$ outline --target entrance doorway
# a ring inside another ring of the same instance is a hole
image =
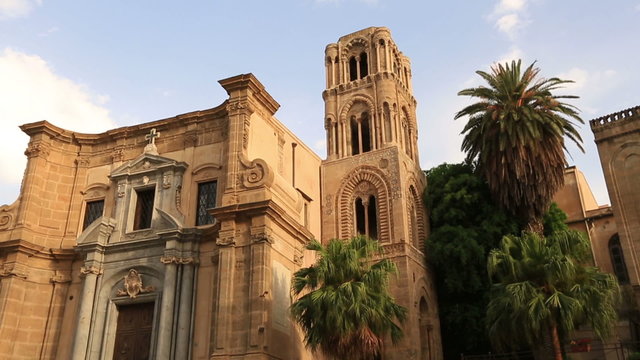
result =
[[[118,306],[118,314],[114,353],[113,360],[146,360],[150,359],[150,352],[153,322],[154,306],[153,302]]]

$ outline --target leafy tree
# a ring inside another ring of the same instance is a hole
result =
[[[395,303],[389,292],[388,285],[388,276],[396,271],[395,264],[387,258],[374,263],[373,256],[381,253],[381,248],[376,241],[363,236],[357,236],[345,241],[334,239],[325,246],[314,240],[307,245],[307,249],[315,251],[319,254],[317,262],[312,266],[300,269],[293,276],[292,291],[295,296],[301,296],[291,305],[291,313],[304,331],[306,345],[314,351],[319,349],[325,354],[337,359],[347,359],[360,360],[373,359],[380,354],[385,336],[389,335],[395,344],[402,336],[402,330],[394,321],[404,321],[407,309]]]
[[[491,251],[487,264],[489,274],[495,281],[491,291],[491,298],[487,310],[487,320],[489,336],[497,348],[507,348],[523,342],[532,345],[541,345],[545,336],[550,339],[555,359],[562,360],[562,346],[563,336],[575,329],[578,324],[590,324],[596,334],[602,338],[609,334],[616,320],[616,304],[619,297],[618,283],[612,274],[602,273],[596,267],[582,265],[588,261],[590,253],[590,245],[587,238],[580,232],[565,229],[557,231],[546,237],[536,233],[527,232],[519,236],[505,236],[502,240],[500,247]]]
[[[573,121],[583,123],[576,107],[561,101],[577,97],[553,95],[553,92],[571,81],[555,78],[545,79],[538,76],[540,71],[533,63],[521,72],[521,60],[493,66],[491,73],[476,71],[489,85],[461,90],[458,95],[477,97],[479,101],[464,108],[455,115],[456,119],[468,116],[468,121],[462,132],[465,136],[462,145],[462,150],[466,152],[468,160],[477,160],[478,170],[486,179],[493,196],[500,205],[521,219],[530,231],[542,233],[542,217],[549,207],[551,199],[563,184],[566,162],[564,137],[570,138],[583,152],[581,145],[582,140]]]
[[[519,232],[518,224],[501,209],[493,204],[488,188],[483,178],[475,174],[473,166],[469,164],[442,164],[426,172],[428,185],[424,194],[425,204],[430,213],[431,234],[426,244],[429,260],[435,269],[444,356],[447,359],[459,359],[461,353],[485,353],[491,350],[485,327],[486,306],[488,305],[490,284],[486,266],[486,259],[491,249],[497,247],[502,236],[506,234]]]

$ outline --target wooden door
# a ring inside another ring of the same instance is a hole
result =
[[[147,303],[135,304],[118,307],[118,315],[114,354],[113,360],[146,360],[150,359],[151,340],[154,309],[154,302]]]

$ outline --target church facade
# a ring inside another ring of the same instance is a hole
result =
[[[383,359],[441,359],[437,300],[431,271],[422,250],[428,234],[428,221],[420,195],[427,184],[418,163],[416,102],[412,94],[410,61],[398,49],[386,28],[369,28],[345,36],[325,49],[326,79],[324,124],[327,134],[327,159],[322,160],[274,117],[279,105],[251,73],[219,81],[229,98],[217,107],[143,124],[110,130],[101,134],[83,134],[61,129],[45,121],[23,125],[21,129],[31,137],[26,153],[28,161],[19,197],[13,204],[0,207],[0,357],[17,359],[318,359],[303,346],[302,335],[289,316],[291,274],[301,267],[312,265],[316,258],[303,247],[311,239],[347,238],[360,233],[378,239],[400,271],[390,282],[395,299],[409,311],[401,344],[386,346]]]

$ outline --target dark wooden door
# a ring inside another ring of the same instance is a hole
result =
[[[145,303],[122,306],[118,307],[119,312],[118,317],[114,353],[113,360],[146,360],[150,359],[150,353],[152,329],[153,321],[154,303]]]

